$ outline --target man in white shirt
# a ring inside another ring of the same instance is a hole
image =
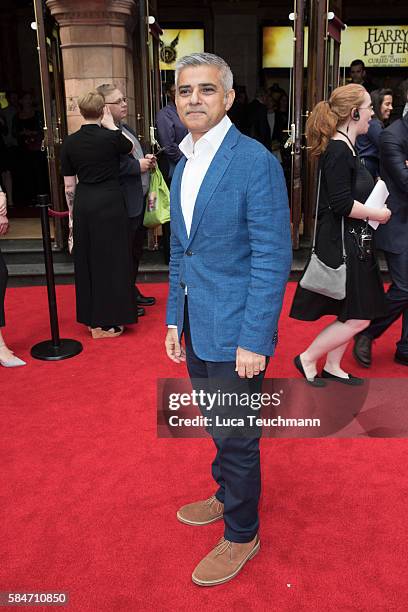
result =
[[[221,384],[222,392],[245,388],[250,393],[259,393],[268,359],[273,353],[276,345],[278,320],[291,263],[291,247],[289,213],[285,183],[279,162],[259,143],[241,134],[226,116],[234,100],[232,72],[225,61],[215,55],[204,53],[191,55],[178,60],[176,68],[176,103],[179,117],[190,132],[179,145],[184,156],[176,167],[171,186],[171,233],[170,282],[167,315],[168,330],[165,343],[168,356],[177,364],[185,361],[194,387]],[[218,489],[208,499],[187,504],[177,511],[177,518],[186,525],[204,525],[223,519],[225,528],[222,540],[196,567],[192,576],[194,583],[201,586],[217,585],[232,579],[260,549],[258,507],[260,488],[259,436],[225,437],[213,427],[211,432],[217,451],[211,470]],[[181,344],[182,334],[185,341],[185,350]]]

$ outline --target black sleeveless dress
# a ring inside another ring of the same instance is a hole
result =
[[[362,260],[359,256],[359,250],[355,235],[366,225],[365,221],[348,218],[355,200],[364,203],[374,187],[374,181],[371,175],[343,140],[330,140],[327,148],[320,158],[321,178],[321,186],[319,202],[316,247],[317,256],[327,265],[334,268],[338,267],[342,261],[341,218],[345,220],[345,247],[347,259],[346,288],[346,297],[342,300],[336,300],[304,289],[298,285],[295,294],[290,313],[291,318],[308,321],[316,320],[325,315],[336,315],[341,322],[351,319],[361,319],[372,320],[386,313],[384,289],[375,251],[375,231],[371,229],[373,235],[373,244],[372,255]]]

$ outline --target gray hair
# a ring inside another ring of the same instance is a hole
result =
[[[214,54],[208,53],[194,53],[187,56],[185,56],[179,59],[176,64],[175,75],[175,82],[177,86],[179,76],[183,69],[190,67],[195,67],[205,65],[215,66],[220,70],[221,81],[225,93],[232,89],[233,85],[233,75],[231,69],[224,59]]]

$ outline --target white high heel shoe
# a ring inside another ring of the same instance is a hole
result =
[[[26,362],[15,356],[12,351],[9,352],[12,354],[11,358],[5,359],[0,358],[0,365],[4,367],[9,368],[18,367],[26,365]],[[1,345],[0,348],[1,348],[6,345]]]

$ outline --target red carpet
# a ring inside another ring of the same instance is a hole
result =
[[[55,364],[30,360],[28,346],[49,337],[45,289],[41,287],[8,290],[6,339],[18,355],[29,360],[29,366],[13,370],[0,369],[2,483],[0,490],[0,591],[27,589],[31,591],[68,591],[70,598],[69,610],[103,612],[151,610],[312,611],[405,611],[408,606],[406,579],[408,569],[406,523],[408,486],[406,441],[401,439],[263,440],[263,493],[261,503],[261,553],[250,562],[236,581],[211,589],[201,589],[190,582],[191,569],[222,535],[220,523],[201,528],[189,528],[174,519],[177,506],[212,493],[209,465],[214,452],[210,440],[156,439],[155,382],[158,377],[185,376],[185,370],[166,360],[163,347],[166,285],[147,285],[143,290],[156,296],[159,301],[133,329],[117,340],[93,341],[74,320],[74,294],[72,286],[58,287],[61,335],[82,340],[85,349],[79,357]],[[296,376],[291,361],[322,325],[291,321],[286,314],[294,286],[289,284],[285,314],[281,320],[279,349],[269,369],[269,376]],[[396,325],[375,346],[375,367],[368,373],[372,376],[407,377],[408,369],[391,361],[399,331]],[[357,375],[367,375],[348,357],[345,364]]]

